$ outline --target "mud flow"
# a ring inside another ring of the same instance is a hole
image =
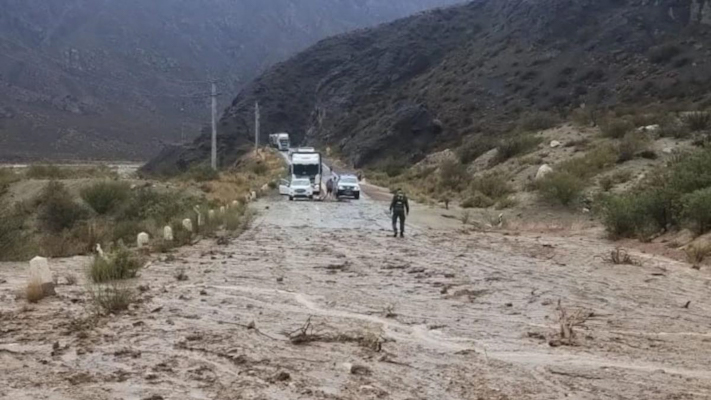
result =
[[[141,298],[126,314],[93,318],[83,271],[87,259],[54,260],[51,265],[59,278],[58,295],[31,306],[15,297],[26,278],[24,264],[1,264],[0,277],[0,398],[11,400],[310,399],[711,399],[711,304],[709,272],[667,259],[632,253],[637,265],[616,265],[607,261],[613,245],[589,235],[542,235],[463,232],[456,221],[438,218],[435,212],[415,206],[405,239],[392,239],[386,202],[369,199],[339,202],[292,202],[276,198],[256,203],[260,214],[250,230],[226,246],[208,240],[152,262],[133,284]],[[67,285],[64,277],[72,273],[80,278],[78,284]]]

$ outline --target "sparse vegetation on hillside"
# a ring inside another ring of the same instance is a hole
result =
[[[496,148],[497,152],[496,156],[492,161],[492,165],[502,163],[514,157],[524,155],[532,151],[541,143],[541,139],[531,134],[515,134],[510,137],[502,140]]]
[[[607,197],[604,202],[603,213],[604,221],[609,233],[614,237],[646,237],[673,227],[689,227],[699,234],[707,233],[711,227],[708,217],[711,207],[711,159],[711,150],[705,149],[696,153],[687,155],[674,160],[667,170],[658,170],[631,192],[625,194]]]
[[[130,184],[123,182],[111,182],[107,181],[94,184],[81,190],[81,197],[97,214],[104,215],[117,210],[131,195]]]
[[[106,259],[99,255],[95,256],[88,273],[91,280],[96,283],[102,283],[116,280],[120,280],[134,278],[138,275],[138,272],[143,265],[143,260],[137,255],[125,247],[119,247],[116,251],[107,255]]]

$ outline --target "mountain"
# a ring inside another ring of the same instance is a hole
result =
[[[185,136],[193,137],[209,119],[209,78],[219,80],[219,90],[224,96],[238,92],[241,87],[272,65],[327,36],[396,19],[429,8],[452,3],[457,0],[69,0],[0,0],[0,159],[85,158],[142,159],[160,149],[162,142],[174,142]]]
[[[262,141],[270,132],[289,131],[296,141],[330,146],[358,168],[391,160],[416,162],[430,152],[470,140],[509,133],[525,115],[544,113],[565,117],[581,104],[589,108],[644,105],[659,102],[697,107],[709,106],[711,83],[711,6],[702,0],[481,0],[458,6],[436,10],[388,24],[326,39],[283,63],[277,64],[242,90],[222,116],[219,127],[221,164],[228,167],[248,146],[253,136],[253,104],[259,100],[262,111]],[[202,135],[189,145],[167,148],[146,167],[147,171],[171,172],[205,160],[209,150],[209,135]]]

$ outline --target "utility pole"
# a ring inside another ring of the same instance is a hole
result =
[[[217,111],[217,87],[215,81],[213,81],[211,89],[212,107],[212,130],[211,153],[211,166],[213,170],[217,170]]]
[[[258,152],[259,143],[260,125],[260,111],[259,104],[257,101],[255,104],[255,152]]]

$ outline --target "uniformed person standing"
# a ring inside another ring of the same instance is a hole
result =
[[[392,216],[392,224],[394,232],[394,237],[397,237],[398,235],[397,223],[399,218],[400,228],[400,237],[404,237],[405,220],[407,215],[409,215],[409,203],[407,198],[402,189],[398,189],[392,200],[390,207],[390,211]]]

